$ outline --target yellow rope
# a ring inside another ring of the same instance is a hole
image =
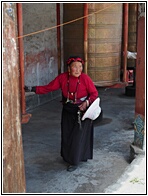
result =
[[[34,32],[24,35],[16,37],[17,38],[21,38],[29,36],[40,33],[46,31],[59,27],[72,23],[85,18],[90,16],[91,15],[95,14],[109,8],[110,7],[111,7],[115,4],[117,3],[114,3],[110,5],[111,6],[105,7],[105,8],[98,11],[92,13],[85,16],[80,17],[76,19],[72,20],[68,22],[66,22],[62,24],[58,25],[48,28],[38,31]]]

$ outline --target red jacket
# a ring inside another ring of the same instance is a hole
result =
[[[71,93],[69,97],[70,100],[74,100],[74,94],[76,91],[77,97],[77,99],[87,96],[90,104],[98,97],[98,92],[96,88],[93,83],[93,82],[89,76],[83,73],[80,76],[80,78],[75,77],[70,75],[71,76],[67,75],[70,73],[66,72],[59,75],[53,80],[48,84],[43,86],[36,86],[36,94],[44,94],[60,89],[62,90],[62,93],[65,98],[67,98],[68,94],[68,88]],[[68,79],[69,81],[69,87],[68,86]],[[79,79],[79,84],[78,82]]]

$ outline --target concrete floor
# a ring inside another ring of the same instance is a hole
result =
[[[134,120],[135,98],[125,96],[125,89],[98,88],[99,96],[101,99],[101,106],[103,110],[103,118],[101,122],[94,122],[94,156],[93,160],[88,160],[88,162],[80,163],[78,169],[72,172],[67,172],[66,165],[60,156],[60,125],[62,105],[60,102],[61,98],[58,98],[31,111],[32,117],[28,123],[23,125],[22,126],[25,166],[26,180],[26,185],[27,193],[104,193],[107,187],[117,182],[118,178],[123,174],[130,162],[130,145],[134,139],[134,130],[132,124]]]

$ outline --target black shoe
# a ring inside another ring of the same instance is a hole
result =
[[[77,165],[69,165],[67,169],[67,171],[71,172],[77,169]]]
[[[82,160],[82,162],[87,162],[87,160]]]

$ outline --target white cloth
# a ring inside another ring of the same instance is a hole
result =
[[[101,107],[99,106],[100,102],[100,98],[98,97],[90,106],[86,111],[83,116],[82,119],[82,120],[86,120],[84,119],[88,118],[92,120],[94,120],[100,115],[101,111]]]

